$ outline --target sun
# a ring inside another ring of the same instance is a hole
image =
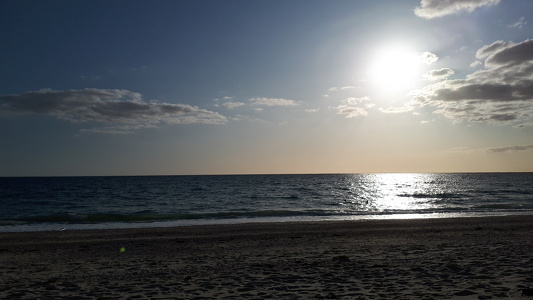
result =
[[[398,91],[411,89],[421,77],[422,75],[420,54],[404,46],[386,46],[374,51],[368,67],[368,80],[377,88],[385,92],[390,91]]]

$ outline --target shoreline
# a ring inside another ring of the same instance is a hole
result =
[[[247,224],[264,223],[273,224],[277,223],[312,222],[344,222],[372,220],[395,220],[438,219],[471,218],[519,216],[533,215],[532,211],[523,211],[505,212],[456,212],[422,213],[382,214],[366,214],[346,216],[325,216],[321,217],[311,216],[264,217],[246,218],[210,219],[195,219],[173,220],[138,222],[120,222],[54,223],[36,223],[0,226],[0,233],[33,232],[60,231],[109,230],[156,228],[190,227],[195,226],[242,225]]]
[[[125,229],[79,230],[0,233],[0,298],[16,298],[21,299],[74,297],[78,299],[119,298],[152,298],[207,299],[212,298],[295,299],[495,299],[505,296],[520,300],[523,291],[533,286],[532,257],[533,215],[493,217],[334,221],[267,223],[252,223]]]

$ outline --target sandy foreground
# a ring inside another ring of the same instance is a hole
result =
[[[533,299],[533,290],[533,216],[411,220],[368,220],[364,221],[272,223],[141,229],[12,233],[0,233],[0,299],[240,299]]]

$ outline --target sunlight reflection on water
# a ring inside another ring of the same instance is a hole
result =
[[[390,173],[385,174],[370,174],[363,176],[353,176],[349,185],[349,196],[343,203],[347,209],[365,210],[371,212],[379,212],[392,210],[397,211],[405,211],[423,209],[429,209],[436,206],[434,199],[422,197],[417,197],[417,195],[426,195],[437,192],[430,189],[429,184],[434,182],[433,174]]]

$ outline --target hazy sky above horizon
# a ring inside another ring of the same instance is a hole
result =
[[[437,172],[533,171],[533,0],[377,0],[371,1],[287,0],[103,1],[38,1],[0,1],[0,79],[0,176],[302,173]]]

